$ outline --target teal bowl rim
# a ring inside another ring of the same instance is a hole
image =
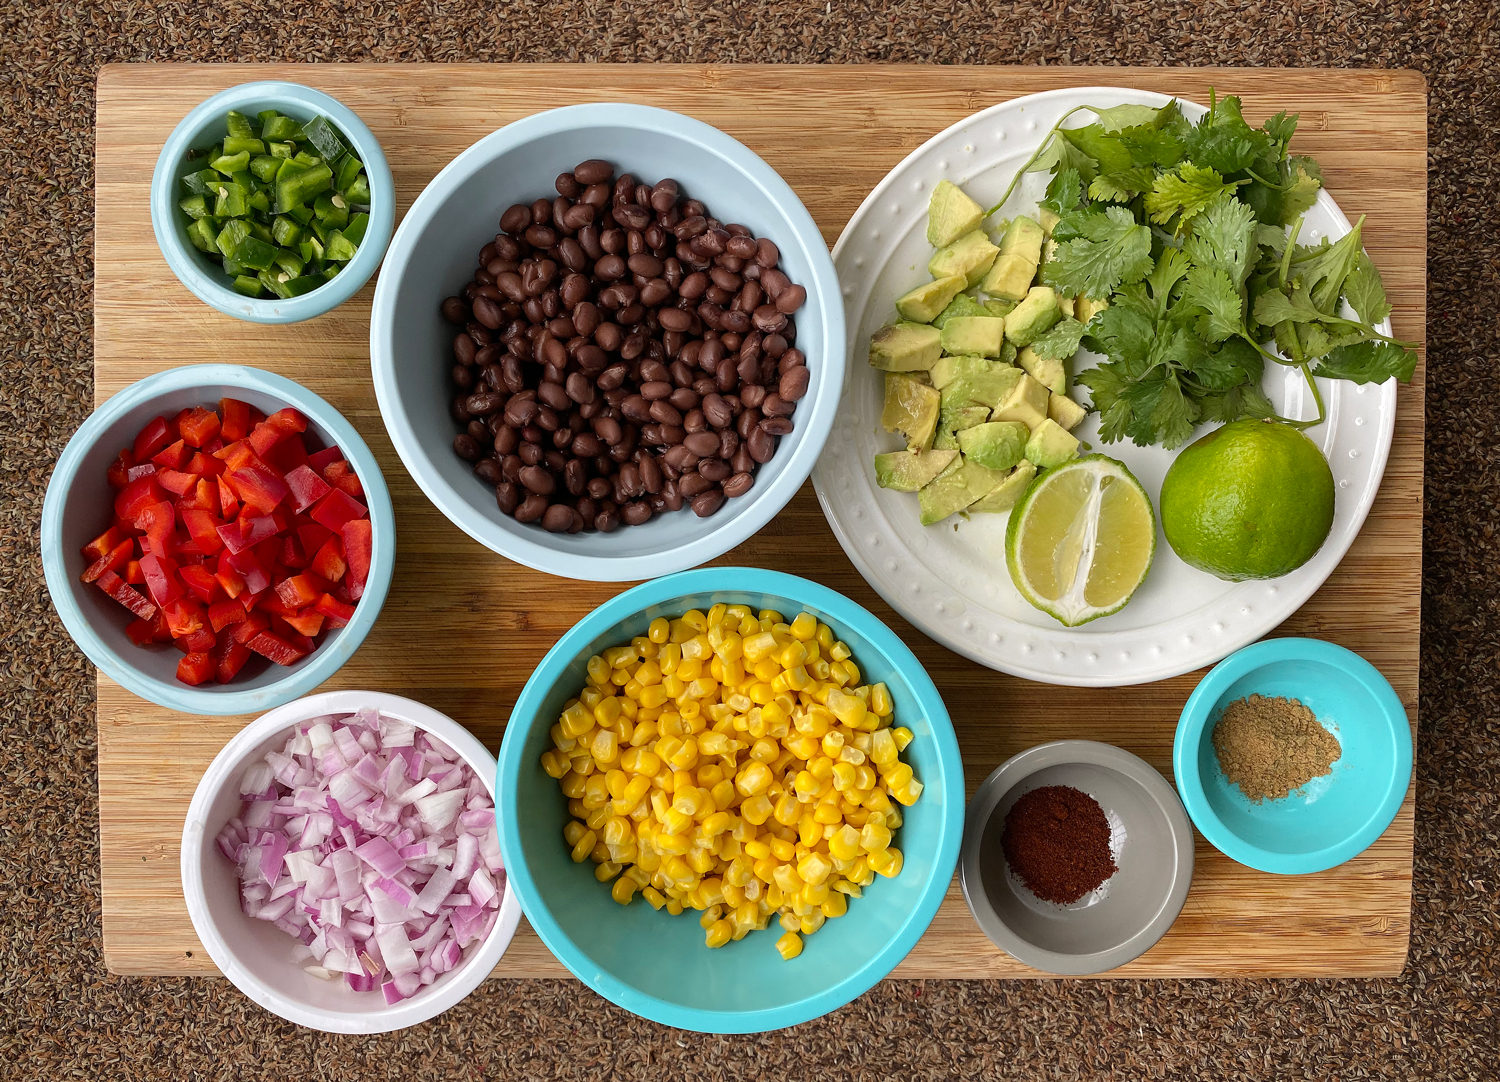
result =
[[[935,685],[916,656],[883,621],[852,600],[827,587],[793,575],[756,568],[714,567],[682,571],[629,589],[593,610],[570,629],[542,659],[518,698],[510,719],[533,716],[566,668],[593,638],[643,609],[695,592],[768,593],[814,606],[859,631],[896,663],[937,734],[937,752],[943,768],[945,816],[930,878],[898,935],[884,944],[861,968],[831,989],[775,1008],[756,1011],[720,1011],[679,1006],[642,992],[599,970],[562,930],[545,907],[513,830],[520,817],[518,790],[525,734],[508,722],[497,765],[497,827],[509,881],[515,887],[525,915],[545,945],[569,971],[603,997],[643,1018],[680,1029],[712,1033],[754,1033],[784,1028],[815,1019],[856,999],[888,974],[907,955],[932,921],[954,877],[963,835],[965,809],[963,764],[949,714]]]
[[[332,96],[302,84],[282,81],[257,81],[230,87],[201,102],[178,123],[161,150],[152,176],[150,200],[153,231],[162,254],[174,274],[190,292],[217,311],[245,321],[266,324],[296,323],[327,313],[354,295],[376,272],[391,238],[394,224],[395,189],[390,169],[377,137],[355,113]],[[224,278],[209,275],[198,264],[195,251],[184,238],[176,202],[176,187],[182,160],[192,141],[211,123],[221,122],[225,112],[253,102],[285,103],[326,115],[349,140],[363,163],[371,191],[370,221],[365,239],[348,265],[332,281],[302,296],[288,299],[251,299],[235,292]]]
[[[1285,875],[1309,874],[1333,868],[1364,851],[1387,830],[1400,809],[1412,777],[1414,753],[1410,722],[1396,691],[1374,665],[1355,652],[1322,639],[1283,637],[1261,641],[1240,649],[1215,666],[1190,695],[1180,717],[1173,744],[1173,767],[1179,795],[1195,826],[1208,842],[1233,860],[1258,870]],[[1363,824],[1340,842],[1313,852],[1294,854],[1272,852],[1249,843],[1224,824],[1209,804],[1198,765],[1198,750],[1215,703],[1234,682],[1257,669],[1284,661],[1315,661],[1346,672],[1368,690],[1382,708],[1380,714],[1396,740],[1396,761],[1378,805]]]
[[[352,425],[324,399],[287,378],[249,366],[216,364],[179,367],[151,375],[112,396],[86,419],[67,444],[49,480],[42,511],[40,546],[48,592],[70,635],[93,664],[132,693],[172,710],[196,714],[220,716],[263,712],[310,693],[342,667],[359,647],[377,619],[387,595],[393,573],[396,544],[395,517],[387,486],[374,456]],[[299,410],[328,432],[354,467],[364,489],[372,524],[372,559],[370,575],[354,617],[334,641],[324,643],[280,679],[259,688],[236,690],[234,683],[203,688],[155,678],[144,673],[98,632],[72,596],[69,585],[78,568],[71,568],[62,537],[63,509],[85,455],[123,414],[166,393],[216,384],[243,387],[272,396]]]

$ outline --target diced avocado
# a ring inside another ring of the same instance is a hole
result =
[[[958,444],[955,432],[951,429],[940,426],[936,432],[932,449],[945,451],[949,450],[958,451]]]
[[[1081,296],[1075,299],[1075,318],[1086,325],[1090,322],[1095,315],[1109,307],[1108,300],[1095,300]]]
[[[880,487],[903,492],[914,492],[928,484],[953,462],[958,456],[957,450],[932,450],[917,452],[906,450],[875,455],[874,462],[877,483]]]
[[[987,422],[990,414],[990,408],[982,405],[956,407],[947,415],[940,417],[940,426],[946,431],[956,434]]]
[[[1003,317],[1008,315],[1015,307],[1017,302],[1006,299],[992,298],[983,303],[986,314]]]
[[[939,414],[940,396],[937,390],[911,375],[892,372],[885,376],[885,396],[881,422],[887,432],[899,431],[907,438],[910,449],[924,449],[931,445]]]
[[[995,315],[968,293],[959,293],[939,315],[932,320],[932,325],[941,329],[946,326],[948,321],[955,318],[966,317],[988,316]]]
[[[991,419],[998,421],[1020,421],[1033,431],[1047,419],[1048,397],[1049,391],[1029,375],[1022,373],[1004,400],[997,405]]]
[[[1039,262],[1044,236],[1044,230],[1038,222],[1026,216],[1017,216],[1008,225],[999,245],[1000,253],[1005,254],[1017,253],[1023,255],[1033,263]]]
[[[1060,219],[1056,213],[1047,208],[1040,208],[1038,217],[1039,223],[1045,235],[1050,237],[1055,226]]]
[[[956,317],[947,322],[941,332],[941,342],[944,352],[950,354],[976,354],[988,357],[998,357],[1002,349],[1004,338],[1004,318],[987,316]]]
[[[1042,227],[1031,218],[1019,216],[1011,221],[999,245],[1000,253],[981,283],[981,289],[987,294],[1011,300],[1019,300],[1025,297],[1038,268],[1044,235]]]
[[[967,405],[981,405],[994,408],[1014,393],[1014,388],[1027,377],[1020,369],[992,362],[987,370],[966,373],[946,385],[941,393],[943,413],[949,416],[957,409]],[[1041,389],[1039,416],[1045,416],[1045,389]],[[1026,420],[1019,418],[995,418]]]
[[[935,279],[961,274],[966,280],[966,287],[977,285],[994,262],[999,250],[989,239],[982,230],[976,229],[961,236],[951,244],[937,251],[929,261],[928,270]]]
[[[1024,423],[1012,421],[1001,421],[980,424],[957,433],[959,448],[965,456],[991,469],[1003,471],[1011,469],[1024,458],[1024,450],[1030,436],[1030,431]]]
[[[999,513],[1009,510],[1019,499],[1035,476],[1036,468],[1029,460],[1022,459],[1017,465],[988,495],[968,508],[970,513]]]
[[[1075,298],[1059,296],[1058,301],[1059,311],[1064,318],[1073,318],[1075,310]]]
[[[967,285],[965,277],[954,275],[932,281],[914,289],[897,300],[895,306],[902,318],[919,323],[930,323]]]
[[[1084,407],[1065,395],[1053,393],[1048,398],[1048,417],[1066,430],[1072,431],[1085,417],[1088,412]]]
[[[1056,422],[1048,418],[1035,428],[1025,446],[1024,453],[1026,458],[1039,468],[1046,469],[1059,465],[1074,458],[1078,454],[1079,440]]]
[[[1061,320],[1061,312],[1058,306],[1056,293],[1051,287],[1038,286],[1030,289],[1023,299],[1006,319],[1006,338],[1019,349],[1025,347]]]
[[[933,366],[929,373],[932,386],[941,391],[956,379],[966,375],[989,372],[993,362],[979,356],[963,355],[941,357]]]
[[[978,229],[983,219],[983,209],[959,188],[946,179],[938,182],[933,191],[929,201],[927,228],[927,241],[935,248],[947,247],[960,237]]]
[[[1066,390],[1066,374],[1063,360],[1041,357],[1028,345],[1020,351],[1016,360],[1019,366],[1050,391],[1056,394],[1063,394]]]
[[[938,522],[966,508],[992,491],[1004,476],[970,460],[961,458],[918,492],[921,525],[927,526]]]
[[[939,329],[920,323],[899,322],[876,331],[870,339],[869,364],[878,370],[902,372],[927,370],[941,357],[941,337]]]

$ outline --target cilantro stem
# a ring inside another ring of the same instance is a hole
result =
[[[1290,234],[1287,239],[1279,272],[1279,283],[1282,290],[1286,288],[1292,255],[1303,224],[1304,216],[1300,214],[1292,225]]]
[[[1076,112],[1084,110],[1094,111],[1090,105],[1079,105],[1065,112],[1055,123],[1030,157],[1016,173],[1001,199],[985,213],[985,219],[999,211],[1008,200],[1024,175],[1047,148],[1060,129],[1064,121]]]
[[[1278,417],[1277,419],[1299,430],[1304,430],[1323,423],[1326,418],[1325,405],[1319,389],[1307,363],[1303,362],[1298,365],[1303,373],[1317,408],[1317,418],[1309,420],[1294,420]]]

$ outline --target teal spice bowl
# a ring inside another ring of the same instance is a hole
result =
[[[751,568],[715,567],[678,573],[628,590],[588,614],[549,651],[521,692],[506,730],[498,761],[497,820],[509,879],[530,922],[549,949],[573,974],[613,1003],[648,1019],[685,1030],[719,1033],[762,1032],[802,1023],[849,1003],[890,973],[926,930],[954,877],[965,813],[963,768],[951,721],[938,691],[910,649],[877,617],[835,591],[795,576]],[[894,699],[894,721],[915,733],[903,756],[925,787],[892,841],[903,852],[904,868],[894,879],[876,878],[859,899],[850,899],[848,912],[806,938],[801,956],[785,962],[774,947],[782,932],[777,924],[711,951],[694,910],[675,918],[638,898],[623,908],[611,899],[609,885],[595,881],[593,862],[572,863],[561,832],[569,818],[559,784],[542,770],[538,757],[552,746],[548,733],[564,706],[585,684],[588,657],[645,633],[651,620],[708,608],[720,602],[777,610],[790,619],[803,610],[812,612],[848,645],[866,683],[885,681]]]
[[[172,710],[204,715],[258,714],[312,692],[350,658],[376,622],[391,582],[396,546],[395,518],[388,490],[376,460],[358,433],[329,403],[295,382],[269,372],[236,364],[177,367],[148,377],[113,395],[83,423],[64,449],[49,481],[42,511],[41,548],[45,578],[52,601],[74,641],[101,671],[135,694]],[[288,405],[308,418],[308,435],[340,448],[360,479],[372,524],[372,562],[366,588],[347,627],[324,631],[314,652],[287,668],[254,657],[230,684],[208,683],[194,687],[176,680],[175,671],[182,654],[168,644],[143,649],[132,644],[124,632],[132,614],[93,585],[79,580],[85,565],[79,549],[109,527],[114,492],[106,480],[107,467],[145,424],[158,415],[173,415],[188,405],[215,408],[223,396],[244,400],[267,414]]]
[[[1375,667],[1354,652],[1323,640],[1287,637],[1261,641],[1231,654],[1208,674],[1192,693],[1182,712],[1174,740],[1173,763],[1178,792],[1194,825],[1220,852],[1249,867],[1280,874],[1306,874],[1333,868],[1367,849],[1392,824],[1410,783],[1413,767],[1413,743],[1409,719],[1395,691]],[[1298,699],[1338,738],[1342,752],[1328,776],[1315,778],[1283,799],[1252,802],[1223,775],[1211,740],[1213,727],[1225,706],[1250,694]]]
[[[350,298],[368,281],[379,265],[393,233],[395,193],[390,169],[376,136],[354,112],[326,93],[291,82],[262,81],[236,85],[205,100],[180,121],[162,148],[153,173],[151,189],[151,218],[157,243],[170,268],[186,288],[206,304],[225,314],[254,323],[281,324],[299,322],[324,314]],[[205,164],[201,158],[190,158],[190,151],[208,149],[225,136],[225,115],[232,110],[251,116],[269,108],[302,122],[321,114],[332,122],[364,166],[371,193],[369,229],[352,260],[328,283],[296,298],[249,298],[234,291],[224,270],[189,242],[185,233],[190,220],[178,205],[182,196],[180,177]]]

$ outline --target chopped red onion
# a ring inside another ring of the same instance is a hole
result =
[[[271,923],[292,938],[292,960],[314,977],[331,981],[341,975],[352,992],[381,992],[387,1003],[399,1002],[458,966],[468,946],[484,940],[495,925],[506,882],[492,803],[484,783],[449,745],[416,727],[367,708],[350,715],[318,717],[299,724],[284,746],[247,767],[240,780],[241,810],[214,839],[223,858],[238,866],[242,908],[248,916]]]

